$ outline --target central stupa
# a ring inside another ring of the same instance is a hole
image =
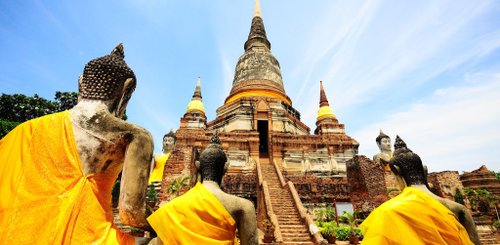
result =
[[[350,202],[346,173],[346,162],[356,154],[359,144],[345,133],[344,125],[340,124],[329,103],[322,83],[318,83],[319,95],[319,105],[317,115],[316,128],[312,135],[308,126],[301,121],[300,114],[292,105],[292,101],[286,94],[278,60],[271,54],[271,44],[267,37],[259,4],[257,0],[248,38],[244,45],[244,52],[237,62],[231,91],[217,111],[215,120],[207,122],[201,95],[201,84],[199,80],[192,98],[176,132],[176,146],[165,166],[162,188],[162,199],[168,199],[167,189],[176,178],[189,176],[193,186],[197,175],[195,165],[199,152],[207,146],[214,131],[218,131],[222,147],[227,155],[230,166],[223,182],[223,188],[226,192],[250,199],[256,206],[259,220],[269,219],[273,225],[275,241],[310,241],[318,238],[309,236],[309,225],[304,218],[290,219],[298,210],[302,210],[302,203],[298,203],[292,196],[295,190],[305,207],[320,203]],[[303,234],[296,235],[298,226],[304,227]],[[273,215],[268,215],[274,205]]]

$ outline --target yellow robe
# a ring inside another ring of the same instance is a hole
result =
[[[455,245],[464,244],[473,244],[470,240],[467,231],[459,222],[451,211],[439,202],[420,190],[412,187],[407,187],[399,195],[386,202],[374,210],[360,226],[362,233],[364,234],[363,245],[378,244],[405,244],[412,245],[445,244]]]
[[[174,245],[177,244],[212,245],[235,244],[235,237],[236,223],[232,217],[223,206],[199,181],[195,186],[183,195],[174,199],[168,203],[162,206],[148,218],[148,221],[164,244]]]
[[[73,133],[71,120],[68,110],[31,120],[20,125],[3,138],[0,143],[0,243],[7,244],[134,244],[134,238],[119,232],[113,224],[111,204],[111,188],[121,168],[110,169],[107,174],[98,174],[84,175]]]
[[[168,154],[164,154],[156,160],[155,161],[155,165],[152,172],[151,173],[149,179],[149,184],[151,184],[154,182],[158,181],[162,181],[163,175],[164,167],[171,153],[166,153]]]

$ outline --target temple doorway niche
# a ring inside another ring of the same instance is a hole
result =
[[[260,155],[268,155],[268,121],[266,120],[258,120],[257,127],[257,129],[259,133],[259,151]]]

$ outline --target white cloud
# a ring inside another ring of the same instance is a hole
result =
[[[415,104],[408,110],[392,114],[384,120],[374,124],[368,125],[352,134],[360,143],[360,154],[371,156],[377,153],[378,149],[374,140],[380,128],[394,140],[396,134],[400,135],[410,148],[420,155],[431,171],[453,170],[470,171],[484,164],[491,168],[496,170],[500,169],[500,161],[491,162],[491,159],[497,159],[496,155],[500,146],[500,134],[499,130],[500,118],[500,111],[498,107],[500,103],[500,73],[489,74],[479,73],[473,75],[469,75],[467,79],[476,81],[474,83],[462,86],[442,88],[435,91],[433,95],[426,100]]]
[[[484,1],[478,4],[468,4],[450,14],[446,10],[450,3],[442,2],[419,6],[415,9],[408,8],[402,9],[399,15],[388,15],[385,8],[376,4],[366,5],[353,17],[351,22],[344,22],[339,29],[329,27],[336,19],[332,17],[317,24],[317,28],[329,33],[324,36],[334,35],[332,39],[323,40],[311,39],[310,47],[306,58],[307,64],[301,65],[302,69],[296,74],[306,78],[297,97],[293,98],[304,111],[316,111],[318,106],[317,101],[301,99],[318,96],[318,81],[309,79],[314,71],[323,82],[329,98],[333,99],[335,110],[346,111],[354,107],[370,103],[370,101],[382,99],[385,93],[403,84],[414,87],[433,81],[432,79],[453,68],[488,54],[500,46],[500,31],[495,31],[473,39],[463,39],[477,16],[489,10],[491,2]],[[304,114],[304,119],[309,126],[315,123],[314,115]],[[406,16],[404,21],[397,20],[402,16]],[[426,14],[413,14],[419,11]],[[414,93],[421,93],[417,89]]]

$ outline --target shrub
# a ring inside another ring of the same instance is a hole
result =
[[[154,187],[154,185],[150,185],[147,193],[147,197],[146,195],[148,201],[154,201],[154,202],[158,201],[158,195]]]
[[[336,236],[337,240],[342,241],[347,241],[349,239],[350,235],[350,227],[348,226],[339,226],[335,228],[336,232]]]
[[[332,222],[322,222],[322,226],[320,227],[320,231],[323,237],[328,237],[336,236],[336,227],[337,229],[336,223]]]
[[[359,239],[362,240],[363,239],[363,235],[361,231],[362,230],[358,228],[354,228],[356,229],[354,230],[357,237],[361,238]]]

